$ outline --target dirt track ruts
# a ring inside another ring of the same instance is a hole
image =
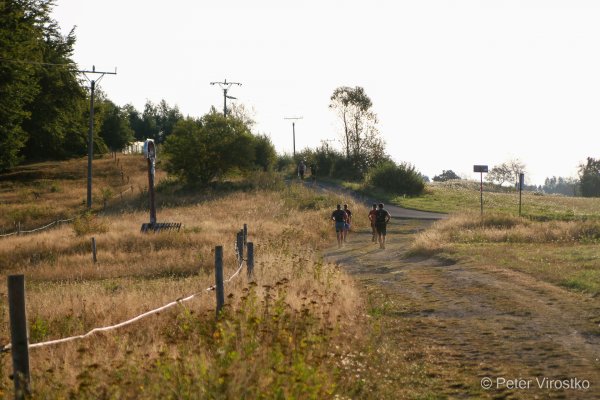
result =
[[[415,233],[428,227],[431,221],[395,219],[388,229],[388,244],[384,251],[371,241],[370,231],[352,232],[346,245],[341,250],[333,247],[324,255],[327,260],[337,262],[366,287],[384,293],[395,305],[387,311],[392,321],[386,335],[397,346],[420,346],[424,352],[434,349],[439,353],[435,363],[436,394],[441,398],[588,399],[600,399],[600,300],[539,281],[535,277],[508,269],[489,265],[460,264],[445,260],[407,258],[404,254]],[[590,388],[585,390],[538,388],[543,379],[555,380],[576,379],[589,381]],[[498,378],[529,380],[528,389],[511,389]],[[491,377],[493,386],[488,390],[481,388],[481,379]]]

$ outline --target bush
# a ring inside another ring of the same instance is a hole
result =
[[[382,189],[393,194],[408,195],[421,195],[425,186],[421,174],[415,170],[414,166],[405,163],[397,164],[391,162],[386,162],[371,170],[367,175],[365,181],[367,185]]]
[[[363,177],[359,169],[356,165],[353,160],[343,157],[334,157],[333,164],[331,167],[330,175],[331,177],[343,180],[356,181],[361,180]]]
[[[73,230],[77,236],[83,236],[87,234],[94,233],[104,233],[108,231],[108,226],[106,222],[100,220],[94,215],[88,212],[76,218],[73,223]]]

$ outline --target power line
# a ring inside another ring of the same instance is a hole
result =
[[[241,87],[242,83],[236,82],[228,82],[225,78],[223,82],[210,82],[210,85],[213,85],[218,84],[221,88],[223,90],[224,98],[224,104],[223,113],[225,118],[227,115],[227,99],[236,99],[235,97],[229,96],[227,94],[228,90],[230,89],[232,85],[237,85]]]

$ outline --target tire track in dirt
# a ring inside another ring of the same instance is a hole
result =
[[[407,258],[404,254],[416,231],[427,228],[431,222],[411,220],[394,220],[388,231],[387,250],[380,250],[370,239],[370,232],[352,232],[348,243],[341,249],[330,249],[325,255],[326,260],[337,262],[366,287],[384,294],[394,306],[386,310],[387,325],[384,340],[402,348],[411,348],[415,354],[428,354],[436,357],[423,357],[423,362],[428,363],[434,392],[443,398],[547,399],[600,399],[600,300],[569,291],[537,280],[532,276],[504,268],[469,264],[454,264],[444,260]],[[590,388],[586,390],[561,390],[537,387],[544,377],[553,380],[577,379],[590,381]],[[497,378],[529,380],[529,389],[510,389]],[[481,379],[490,377],[495,384],[489,391],[481,388]]]

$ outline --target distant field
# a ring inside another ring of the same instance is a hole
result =
[[[454,212],[478,212],[480,208],[480,201],[479,182],[467,182],[451,181],[440,183],[432,183],[427,185],[425,194],[417,197],[406,197],[398,196],[390,198],[392,202],[404,207],[428,211],[449,213]],[[600,218],[600,199],[551,195],[538,195],[531,192],[522,192],[522,216],[543,220],[550,219],[570,220],[585,217]],[[518,215],[519,196],[517,190],[504,193],[490,191],[489,187],[484,186],[483,199],[484,212],[503,212]]]

